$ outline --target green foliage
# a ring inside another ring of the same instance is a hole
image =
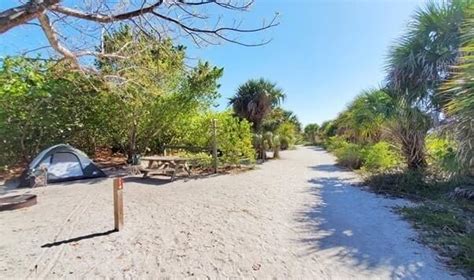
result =
[[[52,68],[53,64],[39,60],[30,60],[19,57],[3,59],[0,71],[0,123],[0,132],[2,145],[0,145],[0,156],[2,165],[15,163],[21,160],[28,162],[31,158],[42,149],[53,144],[66,142],[74,145],[89,152],[93,152],[95,147],[110,141],[111,136],[108,132],[113,115],[109,106],[114,99],[105,94],[106,89],[101,82],[94,77],[81,75],[76,72],[66,72],[60,67]]]
[[[334,121],[326,121],[321,124],[320,131],[322,136],[327,139],[328,138],[336,135],[337,127]]]
[[[171,144],[176,144],[207,148],[210,151],[212,147],[212,132],[211,123],[214,118],[217,123],[217,135],[218,149],[222,152],[222,156],[220,162],[226,164],[239,164],[244,160],[254,162],[255,158],[255,152],[252,145],[252,137],[251,125],[245,120],[240,120],[233,116],[231,112],[228,111],[219,113],[199,113],[188,118],[181,128],[180,132],[176,131],[176,143]]]
[[[388,78],[389,85],[398,95],[402,96],[411,104],[426,108],[439,108],[439,100],[432,93],[437,90],[440,84],[447,76],[451,67],[456,63],[460,41],[460,28],[465,17],[464,11],[471,1],[456,1],[430,2],[416,12],[409,24],[408,29],[399,41],[390,51],[388,65]]]
[[[370,176],[366,177],[364,183],[377,192],[390,194],[398,196],[405,196],[417,198],[431,194],[435,188],[430,188],[429,184],[425,183],[424,176],[419,170],[396,170],[394,171],[389,171],[370,174]]]
[[[442,255],[450,259],[449,263],[455,267],[464,269],[468,274],[474,274],[474,232],[470,226],[473,222],[473,217],[472,212],[461,209],[451,202],[443,200],[439,200],[432,203],[425,203],[416,207],[405,207],[399,210],[403,215],[413,223],[415,227],[421,229],[421,235],[423,240],[433,247]]]
[[[345,142],[340,147],[335,149],[334,153],[337,159],[337,163],[343,166],[353,169],[359,169],[362,165],[364,157],[364,151],[363,147],[357,144]]]
[[[260,79],[251,79],[239,87],[234,97],[230,98],[229,103],[232,107],[235,114],[241,118],[248,120],[253,125],[254,131],[259,132],[261,128],[264,118],[270,113],[272,109],[278,106],[284,99],[285,95],[282,90],[276,86],[276,84],[262,78]]]
[[[365,143],[374,143],[380,140],[384,123],[390,118],[395,106],[395,104],[391,96],[384,91],[378,89],[365,91],[355,98],[349,105],[346,110],[342,112],[334,122],[337,127],[337,134],[342,135],[346,138],[356,143],[364,144]]]
[[[207,112],[218,96],[218,79],[224,74],[222,69],[211,66],[206,62],[199,62],[194,68],[184,67],[184,47],[174,46],[170,40],[157,41],[146,38],[139,34],[132,34],[129,28],[123,27],[116,32],[106,37],[105,48],[122,48],[122,52],[130,54],[130,59],[105,58],[96,62],[101,75],[87,75],[47,61],[26,59],[20,57],[3,59],[0,68],[0,130],[1,135],[0,156],[2,165],[15,163],[20,161],[27,162],[42,149],[53,144],[69,143],[93,155],[95,148],[105,146],[127,151],[129,156],[135,153],[156,153],[162,150],[163,145],[194,143],[208,145],[210,133],[187,134],[187,127],[194,128],[193,119],[199,119],[203,112]],[[222,118],[222,145],[226,152],[224,162],[236,162],[236,152],[252,160],[253,154],[244,148],[250,147],[249,125],[245,122],[240,122],[227,113]],[[207,132],[210,123],[205,123]],[[243,139],[241,144],[235,139]]]
[[[363,169],[372,173],[377,172],[382,172],[393,169],[397,168],[401,165],[402,159],[400,155],[386,142],[381,141],[373,145],[366,147],[364,155],[364,160]]]
[[[298,135],[297,127],[293,123],[289,121],[284,121],[278,128],[276,132],[279,136],[280,142],[280,146],[282,150],[285,150],[291,147],[296,143]]]
[[[412,107],[408,102],[401,98],[398,102],[393,114],[392,119],[386,123],[386,139],[400,151],[400,153],[404,158],[406,166],[411,170],[424,169],[427,164],[426,160],[425,139],[428,131],[432,124],[429,116],[416,107]]]
[[[130,57],[129,59],[111,58],[100,59],[97,63],[101,72],[106,78],[113,95],[117,97],[115,103],[116,113],[122,121],[116,126],[118,145],[126,148],[129,158],[135,153],[144,153],[151,150],[157,150],[161,145],[170,143],[179,132],[188,117],[199,110],[207,109],[218,96],[217,91],[218,87],[217,80],[223,75],[223,69],[211,66],[207,63],[199,62],[197,66],[189,70],[185,66],[185,48],[181,46],[174,46],[170,39],[162,40],[152,38],[140,33],[133,33],[129,27],[121,26],[116,32],[104,37],[104,46],[109,52],[119,49]]]
[[[466,20],[462,29],[462,39],[463,43],[460,49],[460,56],[457,66],[453,67],[454,72],[450,79],[442,85],[439,98],[445,101],[444,109],[448,116],[452,119],[453,123],[450,127],[458,144],[458,158],[462,165],[464,172],[474,176],[474,88],[474,6],[471,6],[466,12]]]
[[[270,113],[264,118],[262,125],[262,130],[265,131],[276,132],[279,127],[285,122],[289,122],[293,124],[297,132],[301,132],[301,124],[296,115],[292,111],[286,110],[280,107],[272,109]]]
[[[430,135],[430,136],[426,138],[426,145],[428,157],[428,163],[433,170],[433,173],[440,175],[445,175],[449,176],[459,171],[460,167],[456,157],[456,150],[455,143],[447,139],[438,137],[434,135]]]
[[[279,135],[274,135],[272,139],[272,145],[273,153],[273,158],[277,159],[281,156],[279,154],[281,147],[281,140]]]
[[[318,124],[314,123],[315,124],[309,124],[305,126],[304,130],[304,134],[305,140],[312,144],[316,144],[319,143],[319,139],[318,135],[320,128]]]
[[[327,150],[332,152],[348,144],[348,143],[343,137],[337,136],[333,136],[328,138],[325,144],[325,146]]]
[[[253,162],[255,161],[255,151],[252,145],[252,137],[251,126],[249,122],[235,118],[229,111],[224,113],[219,113],[217,119],[219,128],[218,137],[219,149],[221,149],[223,153],[222,159],[225,163],[236,164],[240,164],[242,160]]]
[[[403,104],[397,106],[396,116],[389,126],[389,139],[393,139],[400,149],[405,158],[408,168],[413,169],[426,168],[426,162],[424,146],[424,137],[432,124],[427,124],[428,117],[426,112],[432,113],[440,110],[443,102],[436,93],[441,83],[445,81],[449,76],[452,66],[457,62],[461,40],[460,28],[466,16],[466,9],[473,1],[447,1],[438,3],[428,2],[423,9],[419,9],[413,17],[405,34],[391,50],[387,66],[388,72],[387,79],[388,87],[397,100],[402,100]],[[438,116],[430,115],[436,120]]]

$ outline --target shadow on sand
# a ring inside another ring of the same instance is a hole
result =
[[[216,174],[209,174],[200,174],[188,176],[185,175],[177,176],[172,182],[170,177],[166,176],[156,175],[144,178],[141,176],[132,176],[124,177],[124,182],[135,183],[149,185],[154,185],[159,186],[169,184],[175,182],[186,182],[209,178],[225,175],[220,173]]]
[[[118,231],[114,229],[113,230],[109,230],[104,232],[90,234],[69,239],[55,242],[45,244],[40,247],[43,248],[48,248],[57,246],[70,243],[77,242],[82,240],[91,239],[96,237],[105,236]]]
[[[337,263],[371,273],[382,270],[389,273],[391,279],[403,279],[424,278],[420,271],[425,265],[423,256],[419,256],[416,248],[412,248],[408,240],[410,236],[409,229],[399,222],[390,210],[384,206],[382,198],[375,198],[373,194],[361,190],[353,185],[350,178],[344,179],[344,176],[338,176],[337,172],[341,175],[348,171],[340,170],[333,165],[320,165],[310,168],[314,170],[331,172],[330,176],[326,177],[314,178],[308,181],[312,185],[308,191],[313,197],[312,204],[297,214],[296,219],[299,224],[298,230],[304,234],[305,238],[298,241],[306,245],[305,255],[317,254],[323,256],[325,260],[333,259]]]
[[[322,164],[318,165],[312,166],[309,168],[315,171],[326,172],[339,172],[350,171],[348,170],[340,169],[334,165],[332,164]]]

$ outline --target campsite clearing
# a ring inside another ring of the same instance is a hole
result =
[[[185,179],[172,182],[155,179],[127,178],[124,189],[125,224],[121,232],[113,232],[112,180],[100,178],[86,181],[56,184],[27,191],[38,195],[38,204],[32,207],[0,213],[0,279],[33,277],[62,278],[66,277],[83,278],[103,277],[124,278],[206,278],[265,278],[269,277],[303,279],[399,279],[403,278],[438,279],[462,278],[451,274],[437,262],[433,252],[415,241],[416,235],[409,225],[390,209],[394,206],[407,203],[401,200],[386,199],[350,185],[356,179],[354,173],[336,168],[332,155],[315,148],[301,148],[281,153],[282,160],[268,162],[255,170],[235,175],[214,176],[203,179]]]

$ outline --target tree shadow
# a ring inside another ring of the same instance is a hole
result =
[[[398,220],[398,216],[389,209],[390,206],[396,206],[398,202],[382,198],[375,198],[375,194],[367,192],[353,186],[352,179],[335,175],[330,177],[314,178],[308,181],[311,185],[309,191],[313,197],[313,204],[298,213],[296,219],[299,224],[298,230],[306,236],[298,241],[304,244],[305,250],[303,255],[310,255],[315,254],[324,256],[324,259],[329,261],[333,259],[336,263],[342,263],[346,267],[356,267],[360,270],[371,272],[382,270],[390,272],[390,278],[403,279],[423,278],[421,274],[426,268],[426,255],[419,252],[413,239],[409,226]],[[319,170],[332,169],[325,165]],[[426,274],[431,276],[436,274]]]
[[[124,177],[123,180],[126,183],[133,183],[149,185],[154,185],[158,186],[167,184],[172,183],[171,179],[169,177],[161,176],[156,176],[143,178],[142,176],[136,177],[138,176],[131,176],[127,177]],[[174,180],[177,181],[178,179]]]
[[[66,240],[58,241],[50,243],[47,243],[41,246],[41,248],[48,248],[57,246],[74,242],[77,242],[82,240],[91,239],[96,237],[105,236],[111,234],[115,232],[119,232],[115,229],[106,231],[103,232],[90,234],[73,238],[68,239]]]
[[[68,186],[76,184],[86,184],[91,185],[96,184],[108,179],[108,177],[98,177],[100,178],[84,179],[76,179],[68,181],[50,182],[45,186],[38,187],[34,188],[27,186],[19,186],[19,179],[14,181],[6,182],[2,185],[0,185],[0,196],[8,195],[13,194],[17,194],[28,193],[33,190],[40,189],[48,188],[50,186]]]
[[[310,169],[317,171],[324,172],[349,172],[349,170],[343,169],[333,164],[318,164],[320,165],[310,166]]]
[[[316,151],[326,152],[327,151],[323,148],[319,146],[311,145],[309,146],[303,146],[307,149],[313,150]]]
[[[96,184],[108,179],[110,177],[97,177],[99,178],[85,179],[78,179],[67,181],[63,181],[48,183],[48,186],[61,186],[59,185],[65,186],[77,184],[86,184],[91,185]]]

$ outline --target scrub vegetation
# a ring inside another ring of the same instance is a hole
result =
[[[298,141],[301,125],[294,114],[280,107],[285,95],[275,84],[264,79],[250,80],[237,89],[235,96],[230,101],[230,107],[222,111],[212,110],[219,97],[219,79],[224,73],[224,69],[212,65],[208,62],[200,61],[193,66],[187,66],[185,47],[176,44],[169,39],[151,38],[127,25],[121,25],[114,33],[105,36],[101,46],[107,52],[119,51],[130,59],[109,57],[99,58],[94,61],[95,72],[85,72],[72,68],[66,63],[41,58],[7,57],[0,62],[0,142],[0,164],[5,171],[14,166],[24,166],[42,149],[57,143],[69,143],[93,156],[96,152],[106,150],[121,154],[131,161],[136,154],[146,155],[162,153],[166,147],[190,147],[175,151],[199,161],[201,166],[209,166],[212,143],[211,123],[213,119],[217,120],[217,139],[221,164],[236,165],[253,162],[267,150],[287,149]]]

